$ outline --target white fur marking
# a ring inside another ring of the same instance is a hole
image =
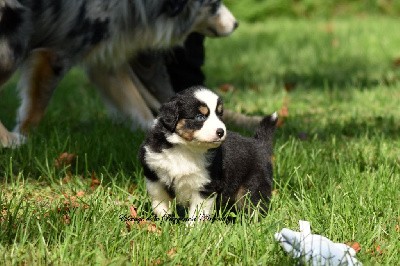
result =
[[[225,125],[216,114],[216,110],[219,97],[216,94],[209,90],[204,89],[200,89],[194,93],[195,97],[199,100],[205,103],[209,109],[210,113],[207,119],[204,123],[201,129],[194,133],[194,136],[197,140],[207,142],[223,141],[226,136],[226,129]],[[219,138],[216,132],[218,129],[223,129],[225,133],[222,138]]]
[[[211,197],[205,199],[198,194],[200,193],[195,193],[192,195],[191,202],[189,212],[189,216],[190,220],[188,222],[189,225],[193,225],[196,221],[200,221],[204,220],[205,221],[210,219],[213,217],[211,217],[216,199],[216,195],[210,196]]]
[[[271,115],[271,121],[276,121],[278,118],[278,114],[279,113],[275,112]]]
[[[173,187],[175,191],[176,197],[178,203],[187,206],[191,200],[191,196],[194,192],[198,192],[202,188],[210,181],[207,169],[206,168],[207,164],[205,154],[200,152],[194,152],[184,145],[177,145],[169,149],[164,149],[161,153],[153,152],[146,146],[146,162],[149,166],[157,175],[160,179],[160,182],[164,183],[167,186]]]
[[[171,214],[171,208],[172,200],[162,184],[159,182],[154,182],[147,180],[146,181],[146,185],[148,192],[151,197],[152,201],[152,207],[155,214],[159,217],[164,217],[162,216],[167,215]]]
[[[220,26],[216,29],[218,30],[219,36],[226,36],[232,33],[235,29],[236,20],[232,13],[229,10],[225,5],[221,5],[221,6],[218,13],[218,26]]]

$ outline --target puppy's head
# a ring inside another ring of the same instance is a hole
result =
[[[226,128],[221,119],[223,112],[223,104],[221,99],[213,92],[203,87],[192,87],[176,95],[168,102],[162,105],[157,121],[157,123],[161,123],[167,132],[167,140],[173,144],[183,144],[207,149],[219,147],[226,137]]]
[[[236,19],[227,7],[219,0],[201,0],[202,3],[197,20],[195,24],[195,31],[209,37],[221,37],[230,35],[239,25]]]

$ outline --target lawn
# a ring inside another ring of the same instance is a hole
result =
[[[15,150],[0,149],[0,258],[1,264],[145,264],[149,265],[172,264],[200,264],[287,265],[293,263],[272,238],[274,233],[284,228],[298,229],[298,219],[309,220],[313,231],[337,242],[359,244],[358,258],[367,265],[372,264],[398,265],[400,245],[400,50],[399,19],[377,15],[361,15],[324,19],[316,17],[310,19],[277,17],[254,22],[242,22],[236,33],[229,38],[217,40],[207,40],[207,58],[205,68],[207,84],[224,98],[226,108],[249,114],[267,114],[278,110],[283,121],[276,133],[274,165],[275,179],[271,209],[267,217],[239,215],[234,223],[220,219],[188,229],[183,222],[151,220],[150,201],[145,191],[143,174],[137,158],[137,150],[144,137],[144,132],[132,132],[123,124],[117,124],[110,120],[96,92],[78,68],[73,69],[59,86],[43,121],[25,146]],[[18,102],[15,90],[16,76],[0,94],[1,120],[12,129]],[[126,223],[120,218],[125,215],[148,220]],[[248,136],[253,132],[237,129]]]

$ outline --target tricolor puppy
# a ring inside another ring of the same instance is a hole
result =
[[[218,208],[222,208],[235,206],[239,209],[245,207],[245,196],[248,195],[251,205],[260,205],[265,211],[271,195],[273,176],[271,158],[273,150],[273,134],[276,126],[277,118],[276,113],[263,119],[260,124],[254,137],[248,138],[227,130],[221,118],[223,114],[223,104],[221,98],[211,91],[203,87],[192,87],[174,96],[169,102],[162,105],[160,112],[141,148],[139,156],[143,167],[148,192],[151,198],[153,211],[159,217],[171,214],[171,203],[175,197],[177,203],[189,207],[189,218],[211,217],[214,205]]]

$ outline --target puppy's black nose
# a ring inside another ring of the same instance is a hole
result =
[[[222,138],[223,137],[225,132],[224,133],[224,129],[220,128],[219,127],[216,131],[217,136],[220,138]]]
[[[234,24],[234,29],[238,28],[239,24],[240,23],[236,21]]]

